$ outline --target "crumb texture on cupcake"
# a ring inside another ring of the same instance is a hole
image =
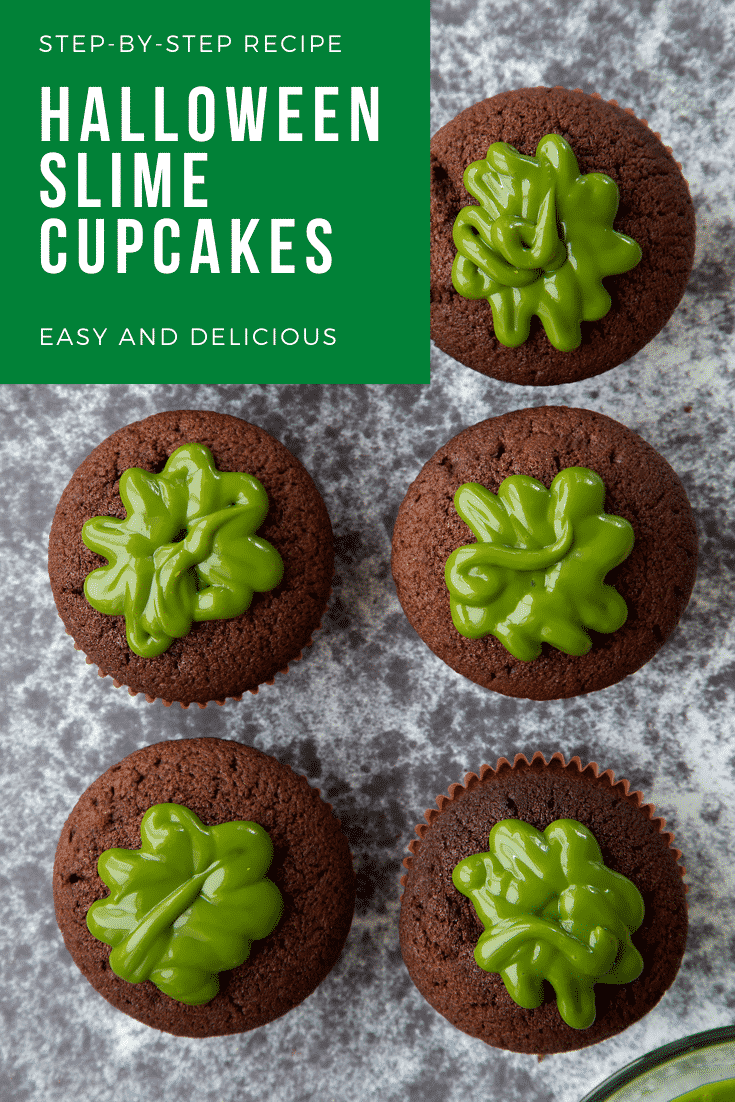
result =
[[[253,748],[220,739],[206,738],[162,743],[140,749],[99,777],[81,797],[62,830],[56,856],[53,878],[56,915],[67,949],[89,982],[115,1007],[151,1026],[176,1035],[198,1037],[242,1032],[272,1021],[300,1003],[319,985],[337,961],[350,928],[354,908],[355,879],[347,841],[330,807],[306,781],[276,759]],[[96,868],[100,853],[113,848],[140,850],[140,824],[146,811],[161,803],[181,804],[209,826],[241,820],[257,823],[270,835],[274,853],[268,876],[282,894],[284,910],[282,919],[266,939],[254,941],[246,963],[219,975],[219,993],[205,1005],[189,1006],[165,995],[149,980],[132,984],[114,974],[109,965],[110,947],[91,935],[86,922],[88,907],[109,894]]]
[[[320,623],[327,604],[333,572],[333,542],[330,522],[323,500],[303,465],[280,443],[263,430],[240,419],[220,413],[186,410],[158,414],[120,429],[97,447],[76,470],[57,507],[49,542],[49,570],[56,607],[77,648],[106,675],[151,699],[203,704],[255,690],[298,658]],[[166,652],[150,659],[135,654],[127,644],[124,616],[109,616],[94,609],[84,597],[84,581],[89,574],[107,562],[82,542],[82,526],[93,517],[126,518],[119,492],[120,477],[133,466],[160,475],[170,455],[184,444],[197,442],[210,449],[218,472],[245,472],[261,482],[268,496],[268,511],[257,535],[274,546],[283,561],[283,580],[269,592],[256,594],[247,610],[234,618],[193,623],[190,634],[174,640]]]
[[[409,621],[427,645],[453,669],[481,685],[509,696],[536,699],[558,699],[598,690],[614,684],[649,661],[672,632],[688,602],[696,575],[697,537],[691,509],[682,484],[665,459],[635,433],[600,413],[564,407],[539,407],[505,414],[469,427],[442,447],[426,464],[404,497],[394,530],[392,568],[400,602]],[[495,495],[504,479],[514,475],[529,475],[548,488],[560,471],[579,466],[597,473],[605,485],[605,512],[624,519],[633,527],[634,545],[627,559],[609,572],[605,581],[618,592],[629,610],[625,623],[610,634],[591,631],[592,647],[586,655],[565,654],[544,642],[541,656],[527,662],[514,657],[494,635],[467,639],[454,626],[445,574],[446,562],[458,548],[474,543],[473,533],[457,512],[453,497],[461,484],[478,483]]]
[[[653,338],[667,322],[684,293],[694,258],[695,218],[689,189],[673,156],[646,123],[618,105],[577,90],[539,87],[506,92],[472,105],[438,131],[431,142],[431,335],[438,347],[462,363],[494,378],[526,385],[546,385],[575,381],[602,373],[630,358]],[[486,300],[464,299],[452,285],[452,267],[457,252],[451,231],[459,211],[474,202],[464,186],[463,174],[471,163],[486,157],[490,145],[503,141],[525,156],[533,156],[540,140],[548,134],[558,134],[571,146],[582,174],[601,173],[612,178],[620,193],[614,230],[634,240],[642,250],[641,262],[630,271],[604,280],[613,304],[608,314],[596,321],[583,322],[581,344],[570,351],[559,351],[550,343],[538,318],[532,320],[529,338],[516,348],[508,348],[495,338],[491,308]]]
[[[676,977],[686,942],[687,918],[681,854],[651,805],[644,805],[640,792],[631,792],[627,780],[616,781],[611,771],[601,773],[594,762],[584,767],[578,757],[566,764],[561,754],[554,754],[548,762],[539,752],[530,760],[519,754],[512,763],[502,758],[494,769],[486,765],[476,774],[467,774],[464,784],[453,784],[416,829],[419,838],[410,843],[400,915],[401,950],[411,978],[427,1001],[459,1029],[492,1045],[514,1051],[540,1054],[566,1051],[592,1045],[627,1028],[654,1007]],[[520,819],[542,832],[555,820],[569,818],[581,823],[592,832],[607,867],[629,879],[643,896],[645,916],[631,941],[644,960],[640,977],[623,985],[595,985],[596,1018],[587,1029],[573,1029],[562,1020],[551,990],[544,1004],[530,1011],[515,1004],[498,973],[483,972],[474,959],[474,949],[485,930],[470,900],[455,889],[451,875],[459,862],[486,849],[491,828],[506,819]]]

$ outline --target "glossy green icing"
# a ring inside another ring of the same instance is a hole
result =
[[[676,1098],[673,1102],[735,1102],[735,1077],[696,1088]]]
[[[489,852],[471,856],[458,863],[451,878],[458,891],[470,898],[486,930],[478,942],[474,955],[479,968],[500,974],[512,999],[523,1008],[534,1009],[544,1002],[544,979],[553,986],[562,1019],[575,1030],[589,1027],[595,1019],[594,983],[624,984],[639,976],[644,962],[629,938],[644,920],[643,898],[630,880],[606,867],[594,836],[585,826],[572,819],[560,819],[550,824],[543,833],[523,821],[510,819],[497,823],[489,834]]]
[[[269,936],[280,919],[284,907],[280,891],[265,875],[272,861],[273,845],[267,832],[255,822],[235,821],[207,828],[193,812],[173,802],[152,806],[141,819],[141,850],[111,849],[102,852],[98,862],[98,874],[110,890],[110,896],[92,904],[87,913],[87,925],[92,935],[112,947],[109,962],[113,973],[134,984],[149,979],[165,994],[190,1006],[209,1002],[219,991],[218,973],[241,965],[249,956],[251,941]]]
[[[550,134],[540,140],[534,157],[521,155],[511,146],[503,142],[491,144],[486,159],[471,163],[463,174],[466,190],[481,204],[462,207],[454,223],[453,236],[457,251],[452,270],[452,282],[458,293],[469,299],[486,298],[491,305],[496,338],[504,345],[516,348],[528,339],[532,315],[539,318],[553,347],[568,352],[581,344],[581,322],[599,320],[610,311],[611,299],[601,279],[628,271],[639,263],[642,253],[638,243],[612,228],[619,201],[618,187],[610,177],[599,173],[582,174],[570,145],[560,135]]]
[[[194,621],[233,618],[248,609],[254,593],[272,590],[283,578],[283,564],[280,554],[269,542],[254,535],[268,512],[268,497],[261,483],[248,473],[219,473],[208,448],[195,442],[174,450],[160,475],[131,467],[120,477],[119,492],[128,516],[123,520],[112,517],[93,517],[83,525],[82,540],[89,549],[108,559],[108,565],[90,572],[83,587],[86,599],[99,613],[125,616],[128,645],[140,657],[155,657],[169,648],[174,639],[188,634]]]
[[[627,620],[627,604],[614,587],[604,584],[605,575],[628,556],[634,543],[633,529],[625,519],[604,513],[605,487],[600,477],[588,468],[572,467],[559,472],[548,491],[540,481],[526,475],[513,475],[502,482],[496,495],[477,483],[462,484],[453,498],[457,511],[479,541],[456,549],[447,560],[445,574],[454,626],[462,635],[474,639],[492,634],[517,658],[526,662],[538,657],[544,641],[567,654],[586,655],[592,644],[586,628],[607,634],[616,630]]]

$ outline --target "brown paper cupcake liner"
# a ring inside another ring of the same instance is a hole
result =
[[[522,753],[465,775],[464,782],[451,784],[417,827],[406,858],[399,924],[401,951],[410,977],[427,1002],[457,1028],[487,1044],[520,1053],[542,1055],[577,1050],[616,1035],[654,1008],[676,977],[685,948],[687,920],[682,858],[664,821],[629,782],[575,755],[568,762],[560,751],[548,757],[538,751],[529,758]],[[560,817],[576,819],[591,829],[608,867],[632,880],[644,899],[645,915],[632,940],[644,963],[639,977],[621,985],[603,982],[595,986],[596,1017],[588,1027],[576,1030],[563,1019],[550,989],[539,1006],[525,1010],[508,994],[502,975],[480,968],[473,953],[484,928],[471,901],[455,889],[451,875],[458,862],[487,848],[488,831],[495,823],[509,818],[529,822],[540,830]]]
[[[436,797],[437,808],[428,808],[424,814],[425,822],[416,825],[415,832],[418,837],[408,843],[409,855],[403,859],[402,864],[408,871],[412,866],[412,856],[418,854],[423,839],[446,806],[457,799],[460,794],[476,787],[489,775],[516,769],[519,764],[532,768],[539,762],[545,769],[557,761],[566,770],[574,770],[581,775],[586,773],[596,780],[607,784],[611,790],[617,790],[631,804],[641,810],[645,817],[653,823],[666,840],[674,855],[681,876],[685,877],[686,869],[680,863],[683,852],[673,846],[674,833],[664,831],[666,820],[660,817],[655,818],[655,805],[644,803],[644,795],[638,790],[631,791],[630,782],[626,779],[615,780],[614,772],[610,769],[601,772],[596,761],[583,766],[579,756],[573,756],[567,764],[561,752],[555,752],[547,762],[542,752],[536,751],[530,760],[522,753],[516,754],[512,763],[505,757],[499,758],[495,767],[483,764],[477,773],[471,772],[465,774],[464,781],[449,785],[447,795],[441,794]],[[401,886],[405,887],[407,877],[404,873],[400,879]],[[683,887],[688,891],[688,884]]]

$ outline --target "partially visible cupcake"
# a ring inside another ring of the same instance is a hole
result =
[[[539,1055],[586,1047],[620,1032],[651,1010],[674,981],[686,946],[687,916],[681,855],[651,805],[610,772],[555,753],[548,762],[539,752],[529,760],[522,755],[466,775],[464,784],[453,784],[416,829],[419,838],[409,845],[400,916],[400,938],[403,957],[414,984],[431,1005],[461,1030],[494,1046]]]
[[[351,925],[355,896],[355,879],[347,841],[331,809],[307,781],[269,755],[231,741],[203,738],[165,742],[138,750],[100,776],[81,797],[62,830],[55,861],[53,882],[56,916],[67,948],[90,984],[114,1006],[149,1026],[180,1036],[203,1037],[243,1032],[268,1023],[299,1004],[323,981],[339,957]]]
[[[693,263],[695,232],[694,209],[687,185],[669,147],[629,110],[578,90],[539,87],[504,92],[469,107],[439,130],[431,142],[431,334],[438,347],[464,364],[490,377],[525,385],[548,385],[580,380],[614,368],[645,346],[664,326],[683,295]]]
[[[215,412],[185,410],[161,413],[121,428],[96,448],[76,470],[57,507],[49,542],[49,573],[57,608],[69,634],[101,673],[153,701],[207,704],[255,691],[301,655],[321,621],[329,597],[333,568],[332,530],[324,502],[304,466],[269,433],[241,419]]]
[[[553,699],[574,696],[611,686],[649,661],[672,632],[690,597],[696,574],[697,536],[685,489],[665,459],[630,429],[599,413],[563,407],[538,407],[508,413],[470,427],[444,445],[425,465],[402,501],[393,535],[392,569],[399,599],[408,619],[426,644],[456,671],[487,688],[516,698]]]

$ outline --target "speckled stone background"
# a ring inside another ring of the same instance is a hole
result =
[[[477,99],[507,88],[542,83],[596,90],[649,119],[683,163],[698,211],[699,243],[694,273],[684,301],[663,333],[633,360],[597,380],[542,391],[495,383],[435,353],[431,387],[201,386],[5,386],[0,393],[3,597],[0,922],[1,1101],[258,1102],[487,1099],[496,1102],[577,1102],[591,1087],[636,1055],[691,1032],[732,1022],[735,1008],[735,659],[734,602],[735,432],[732,330],[735,11],[731,3],[572,0],[444,1],[434,7],[432,129]],[[64,948],[53,917],[50,876],[57,835],[77,796],[108,766],[145,743],[210,734],[253,744],[300,769],[332,801],[350,839],[359,877],[358,908],[344,956],[318,992],[284,1018],[250,1035],[199,1041],[161,1035],[113,1010],[82,978]],[[466,682],[433,657],[408,626],[397,603],[389,571],[390,536],[399,501],[423,462],[461,427],[513,408],[548,403],[575,404],[608,413],[643,434],[679,471],[692,501],[701,535],[701,570],[691,604],[672,640],[644,670],[603,693],[564,702],[536,703],[504,699]],[[456,1031],[422,1001],[402,965],[397,936],[400,863],[414,825],[439,792],[485,761],[538,748],[595,759],[642,789],[675,831],[689,870],[691,933],[683,967],[671,991],[644,1021],[596,1048],[544,1060],[494,1051]],[[183,407],[218,409],[252,420],[276,435],[306,464],[323,492],[335,527],[338,555],[333,597],[323,627],[305,658],[257,696],[200,711],[150,705],[98,678],[62,631],[46,580],[46,540],[56,500],[80,460],[116,427],[156,411]]]

